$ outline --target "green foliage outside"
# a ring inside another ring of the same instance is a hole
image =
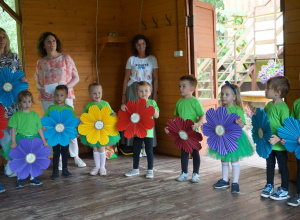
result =
[[[13,53],[18,53],[18,45],[17,28],[17,24],[15,20],[5,11],[4,11],[2,7],[0,5],[0,27],[4,29],[7,33],[10,39],[10,47]],[[15,0],[5,0],[6,5],[7,3],[15,12]]]

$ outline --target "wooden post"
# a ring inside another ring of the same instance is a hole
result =
[[[236,40],[236,34],[234,37],[234,70],[235,82],[236,85],[237,81],[237,72],[236,57],[236,47],[237,49]]]

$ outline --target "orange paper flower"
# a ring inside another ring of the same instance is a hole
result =
[[[152,118],[155,112],[155,111],[154,107],[150,106],[151,107],[146,108],[146,100],[144,99],[137,99],[136,103],[132,101],[128,101],[126,104],[127,110],[125,111],[119,110],[118,115],[120,119],[117,124],[117,129],[120,131],[124,131],[125,129],[124,136],[129,139],[133,137],[135,133],[139,138],[143,138],[147,136],[147,130],[152,129],[154,126],[154,121]]]

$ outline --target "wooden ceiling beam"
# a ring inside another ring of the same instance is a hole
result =
[[[5,0],[0,0],[0,5],[12,18],[13,16],[14,21],[15,19],[17,23],[21,25],[22,23],[22,18],[7,5],[4,1]]]

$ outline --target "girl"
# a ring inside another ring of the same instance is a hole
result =
[[[239,159],[253,155],[253,148],[245,132],[242,129],[242,136],[237,140],[238,146],[237,150],[231,153],[224,155],[220,155],[217,150],[213,150],[209,149],[209,155],[217,159],[221,159],[222,167],[222,178],[218,182],[214,184],[214,188],[218,189],[227,188],[229,187],[229,162],[231,162],[232,167],[233,179],[231,191],[233,193],[239,193],[239,186],[238,182],[240,173]],[[231,84],[226,80],[226,84],[222,86],[221,91],[221,105],[227,108],[228,114],[232,113],[236,113],[240,118],[234,121],[242,128],[244,127],[245,121],[243,109],[242,102],[239,89],[236,85]]]
[[[133,156],[133,169],[129,170],[130,171],[125,174],[126,177],[137,175],[139,174],[139,156],[141,151],[141,147],[143,142],[145,143],[145,148],[147,156],[148,166],[147,175],[146,173],[146,178],[153,178],[153,129],[150,130],[147,130],[147,137],[143,138],[134,137],[133,146],[134,155]],[[151,94],[151,87],[149,83],[145,81],[142,81],[137,83],[136,92],[139,98],[142,98],[146,100],[146,106],[147,108],[151,106],[153,106],[155,110],[154,117],[154,118],[158,118],[159,116],[159,109],[156,102],[153,100],[148,99]],[[121,111],[126,111],[126,106],[124,103],[121,107]]]
[[[107,175],[106,168],[105,169],[106,157],[105,146],[100,144],[101,143],[97,142],[96,145],[91,144],[87,142],[86,137],[81,135],[79,138],[84,145],[90,146],[93,150],[93,154],[95,165],[95,167],[90,171],[90,175],[97,175],[98,173],[102,176],[103,176]],[[98,106],[100,110],[105,106],[111,108],[108,102],[101,100],[102,98],[102,86],[98,83],[93,83],[89,85],[88,89],[90,97],[92,101],[87,104],[86,105],[83,113],[88,113],[88,109],[92,106],[94,105]],[[110,137],[110,142],[114,142],[115,143],[119,141],[120,140],[120,136],[119,134],[113,137]],[[111,112],[112,116],[117,116],[117,115],[112,109]],[[109,143],[106,145],[110,145]]]
[[[11,149],[15,149],[19,140],[25,138],[27,138],[31,140],[36,137],[40,138],[44,141],[44,146],[48,146],[48,144],[44,137],[42,129],[41,121],[39,115],[35,112],[30,110],[33,101],[33,97],[30,91],[23,91],[18,94],[18,103],[20,110],[14,113],[9,121],[8,126],[11,127],[11,142],[8,143]],[[30,181],[30,185],[41,185],[43,182],[38,179],[31,176]],[[16,183],[16,187],[19,188],[23,187],[23,179],[18,178]]]

